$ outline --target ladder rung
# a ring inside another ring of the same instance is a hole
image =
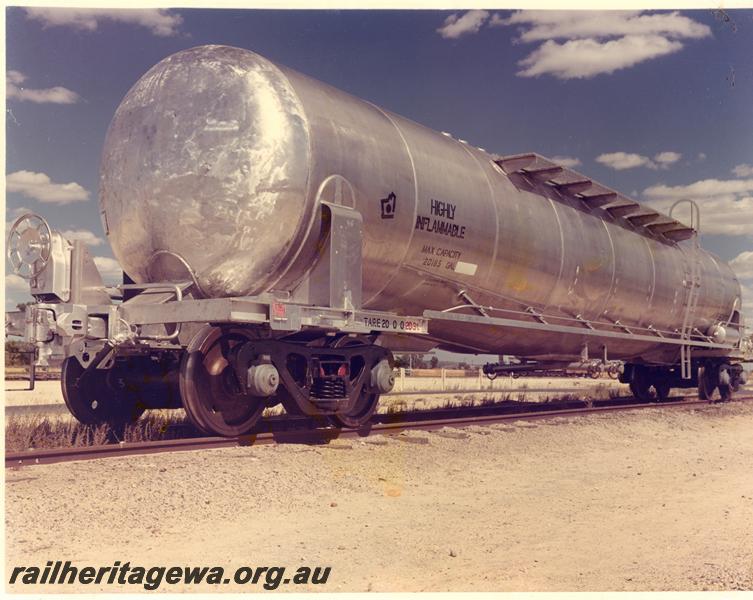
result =
[[[537,179],[545,179],[552,175],[555,175],[562,172],[563,168],[559,166],[555,166],[553,167],[547,167],[536,169],[523,169],[524,174],[532,176]]]
[[[628,215],[637,211],[641,209],[641,205],[637,203],[633,202],[624,202],[608,206],[604,208],[611,214],[616,217],[622,217]]]
[[[663,233],[677,228],[679,224],[674,221],[663,220],[659,222],[647,224],[646,228],[656,233],[664,234]]]
[[[508,174],[515,172],[518,172],[526,168],[535,163],[537,159],[537,155],[532,153],[525,154],[506,157],[502,157],[494,161]]]
[[[579,195],[580,199],[586,202],[591,206],[595,207],[599,207],[614,202],[618,195],[613,192],[604,193],[591,195]]]
[[[679,229],[672,229],[664,232],[663,235],[668,238],[674,241],[680,241],[684,240],[689,239],[695,234],[695,229],[684,227]]]
[[[656,220],[662,217],[660,214],[655,212],[645,213],[633,215],[630,215],[626,218],[635,225],[638,226],[643,226]]]
[[[552,182],[552,185],[564,193],[571,194],[577,194],[590,189],[593,184],[590,180],[575,180],[577,181],[566,182],[564,183]]]

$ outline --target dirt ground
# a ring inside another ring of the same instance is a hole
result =
[[[6,471],[6,570],[19,565],[43,567],[48,560],[69,560],[80,566],[106,566],[118,561],[145,566],[222,566],[230,573],[240,566],[332,566],[327,584],[304,589],[311,591],[753,590],[753,404],[732,403],[693,410],[656,409],[453,430],[449,433],[412,433],[399,439],[378,437],[335,441],[326,446],[278,445],[167,454],[31,467]],[[12,591],[86,591],[138,589],[94,584],[59,587],[9,586]],[[162,591],[263,591],[259,586],[163,586]],[[303,586],[281,586],[285,591],[304,591]]]

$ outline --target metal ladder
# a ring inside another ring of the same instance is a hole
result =
[[[690,341],[692,332],[694,328],[694,316],[700,294],[701,277],[700,268],[700,247],[699,243],[700,209],[694,201],[689,199],[683,199],[674,203],[670,209],[669,216],[671,217],[676,205],[683,203],[689,203],[691,210],[690,219],[690,227],[694,232],[692,236],[692,245],[690,251],[690,277],[686,278],[685,285],[688,289],[681,333],[681,340]],[[692,378],[692,368],[691,345],[683,344],[680,348],[680,355],[681,377],[686,380]]]

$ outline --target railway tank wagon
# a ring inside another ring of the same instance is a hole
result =
[[[621,376],[639,398],[666,397],[671,387],[697,386],[705,397],[718,388],[725,398],[745,379],[739,362],[747,349],[741,312],[740,286],[728,265],[698,247],[694,229],[536,154],[496,156],[377,107],[243,49],[205,45],[170,56],[148,71],[125,96],[107,132],[101,167],[100,204],[104,229],[129,282],[109,299],[83,248],[38,225],[26,227],[27,236],[56,241],[71,258],[56,270],[78,296],[73,300],[45,274],[55,263],[48,255],[30,263],[32,291],[41,303],[27,317],[27,333],[47,328],[46,354],[66,356],[63,387],[73,414],[85,420],[122,416],[159,403],[182,404],[197,427],[230,436],[250,429],[268,403],[282,402],[290,412],[331,415],[340,425],[359,427],[373,414],[379,395],[391,389],[390,348],[441,348],[463,352],[519,355],[545,363],[625,364]],[[57,328],[64,306],[77,306],[84,329],[99,329],[99,337]],[[91,409],[91,396],[117,389],[117,409]],[[11,236],[9,248],[29,248],[27,241]]]

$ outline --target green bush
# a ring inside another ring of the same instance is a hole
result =
[[[29,364],[30,360],[30,355],[29,353],[34,351],[34,345],[30,343],[19,341],[6,341],[5,348],[5,362],[6,366],[24,366]]]

